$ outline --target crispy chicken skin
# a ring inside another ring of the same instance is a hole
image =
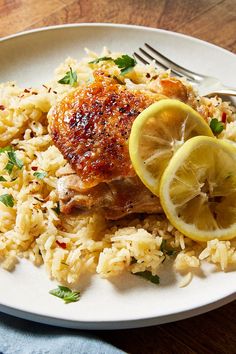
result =
[[[129,157],[128,144],[127,144],[133,122],[140,112],[160,98],[159,94],[147,94],[139,92],[131,92],[126,89],[124,85],[118,84],[116,80],[105,76],[101,71],[95,73],[95,81],[83,89],[79,88],[64,98],[49,115],[50,129],[52,138],[55,144],[65,157],[81,179],[81,187],[85,188],[89,188],[94,186],[101,182],[110,181],[117,178],[136,176]]]
[[[165,83],[161,85],[158,92],[129,90],[115,79],[105,75],[102,71],[98,70],[94,74],[94,81],[87,86],[78,88],[63,98],[49,113],[49,129],[54,143],[65,157],[76,174],[60,177],[58,184],[58,192],[61,203],[62,212],[69,213],[73,207],[83,209],[102,209],[107,219],[117,219],[127,214],[137,212],[160,212],[161,208],[158,198],[152,195],[137,177],[131,163],[128,147],[128,140],[133,122],[140,112],[156,101],[165,98],[166,91],[171,96],[177,97],[179,92],[181,101],[186,99],[182,85],[180,90],[178,83]]]

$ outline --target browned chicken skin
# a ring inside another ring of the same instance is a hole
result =
[[[157,212],[161,210],[158,198],[152,195],[139,180],[132,166],[128,149],[128,140],[133,122],[140,112],[156,101],[166,97],[162,93],[171,92],[166,81],[159,93],[144,92],[127,90],[125,86],[118,83],[116,79],[108,77],[101,71],[96,71],[94,75],[95,81],[84,88],[79,88],[66,96],[49,114],[49,121],[50,133],[55,144],[76,173],[61,179],[58,185],[59,196],[62,204],[62,211],[69,213],[74,206],[84,209],[103,209],[107,218],[116,219],[132,212]],[[180,99],[184,96],[182,83],[181,82]],[[178,92],[174,88],[174,94],[176,98]],[[178,83],[174,82],[174,85],[180,87]]]
[[[134,176],[135,174],[129,157],[128,144],[127,144],[133,122],[140,112],[159,99],[159,95],[155,94],[145,94],[140,92],[134,93],[127,90],[124,85],[117,84],[117,80],[104,76],[102,72],[95,73],[95,81],[83,89],[79,88],[64,98],[57,106],[51,114],[50,125],[51,134],[54,142],[81,179],[81,185],[84,188],[89,188],[101,182],[110,181],[117,178]]]

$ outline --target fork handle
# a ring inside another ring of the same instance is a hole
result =
[[[220,89],[216,89],[216,90],[206,95],[207,96],[209,97],[214,96],[218,94],[219,95],[232,96],[236,96],[236,89],[233,89],[225,87],[225,88]]]

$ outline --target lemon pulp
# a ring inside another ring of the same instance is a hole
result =
[[[236,148],[232,144],[209,137],[200,136],[192,138],[185,143],[172,158],[162,177],[160,187],[160,198],[162,206],[170,222],[181,232],[185,235],[197,241],[207,241],[216,238],[223,240],[228,240],[236,236]]]
[[[213,136],[211,129],[205,121],[197,112],[187,105],[175,99],[163,99],[153,104],[143,111],[136,119],[133,124],[129,140],[129,151],[131,160],[134,168],[137,174],[142,181],[154,194],[159,195],[159,185],[162,174],[174,153],[183,145],[186,140],[198,135],[202,135]]]

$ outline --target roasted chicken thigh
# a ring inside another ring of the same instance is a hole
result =
[[[74,172],[60,178],[58,184],[58,191],[61,202],[62,212],[69,213],[74,206],[81,209],[102,209],[107,219],[117,219],[127,214],[136,212],[149,213],[160,212],[161,208],[158,198],[151,193],[141,182],[136,175],[129,156],[128,141],[133,121],[143,110],[156,101],[166,97],[167,84],[164,82],[158,93],[147,91],[130,90],[118,82],[116,78],[109,77],[103,71],[99,70],[94,73],[94,81],[85,87],[79,87],[63,98],[49,113],[49,121],[50,133],[54,143],[69,163]],[[183,84],[179,93],[183,96]],[[176,98],[176,89],[174,93]]]

